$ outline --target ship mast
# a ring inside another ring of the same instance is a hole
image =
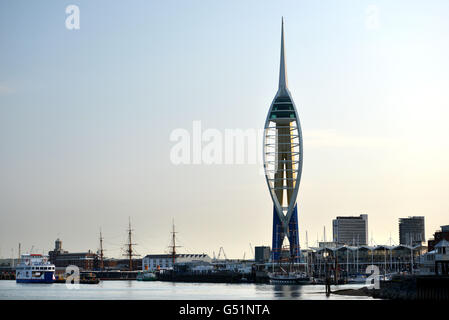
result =
[[[176,234],[174,220],[173,218],[172,225],[172,240],[171,251],[173,267],[174,267],[176,260],[176,248],[181,246],[177,246],[176,243]]]
[[[103,270],[104,268],[104,262],[103,245],[103,239],[101,229],[100,227],[100,270]]]
[[[134,254],[133,247],[133,246],[137,244],[133,243],[132,242],[132,233],[133,229],[131,227],[130,216],[129,219],[128,238],[128,242],[126,245],[125,253],[124,255],[128,257],[129,261],[129,271],[131,271],[133,270],[132,257],[134,256],[138,256],[138,254]]]

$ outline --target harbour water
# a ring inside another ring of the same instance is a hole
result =
[[[0,300],[103,300],[140,300],[144,299],[153,300],[255,300],[263,299],[268,300],[284,299],[307,300],[374,300],[370,297],[347,296],[332,294],[326,298],[324,285],[281,285],[259,284],[227,284],[205,283],[180,283],[151,281],[147,282],[137,281],[102,281],[98,284],[80,284],[78,289],[68,289],[66,284],[57,283],[49,284],[27,284],[17,283],[12,280],[0,281]],[[350,284],[346,285],[332,286],[332,290],[357,289],[364,285]]]

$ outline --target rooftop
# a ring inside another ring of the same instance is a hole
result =
[[[449,247],[449,241],[448,241],[444,239],[442,240],[435,245],[435,248]]]

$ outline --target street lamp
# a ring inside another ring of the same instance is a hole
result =
[[[328,265],[328,260],[329,252],[325,249],[323,253],[323,256],[325,264],[325,276],[327,277],[328,272],[328,268],[327,263]]]
[[[329,296],[330,294],[330,281],[328,269],[327,263],[328,265],[328,260],[329,252],[325,249],[323,253],[323,255],[325,262],[325,283],[326,295]]]

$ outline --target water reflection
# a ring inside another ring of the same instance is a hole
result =
[[[314,299],[373,299],[369,297],[359,297],[345,296],[332,294],[326,298],[325,285],[306,285],[238,284],[190,283],[180,283],[152,281],[148,282],[136,281],[102,281],[98,284],[81,284],[79,290],[69,290],[65,284],[56,283],[48,285],[32,284],[18,284],[12,280],[1,280],[0,285],[0,300],[5,299],[47,299],[51,300],[62,299],[90,300],[95,299],[186,299],[200,300],[209,299],[215,300],[222,299],[274,299],[291,300]],[[342,289],[356,288],[361,287],[356,285],[344,285],[336,287],[332,287],[332,291]]]
[[[282,285],[276,284],[273,289],[274,293],[274,297],[288,299],[293,298],[297,299],[301,296],[302,286],[298,285]]]
[[[266,296],[264,297],[279,299],[300,299],[303,294],[303,290],[301,285],[289,284],[256,284],[255,287],[255,294],[261,297]]]

